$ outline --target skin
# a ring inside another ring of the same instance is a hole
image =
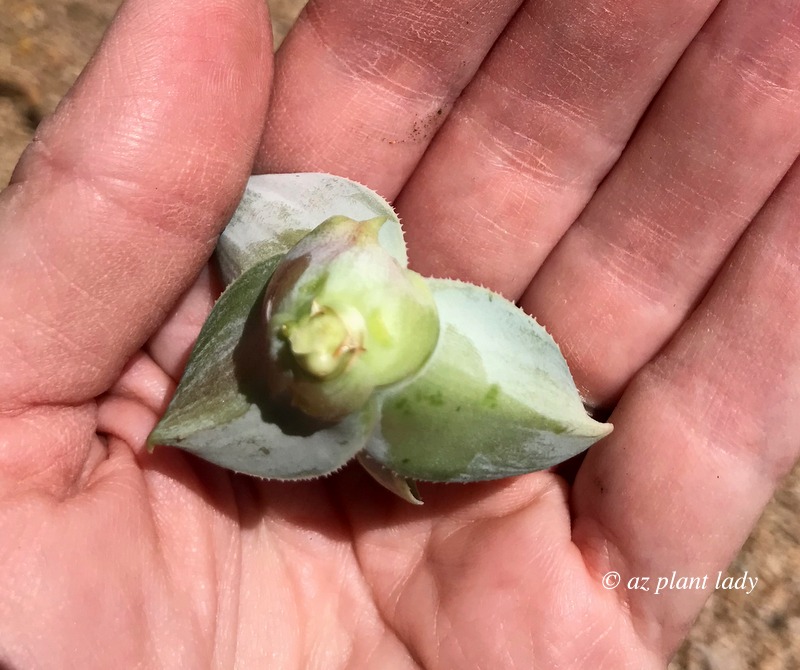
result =
[[[261,0],[127,0],[95,57],[55,114],[44,122],[0,200],[0,639],[0,666],[73,667],[470,668],[659,668],[675,650],[710,591],[625,589],[632,576],[714,575],[730,561],[800,449],[800,226],[800,166],[800,11],[796,3],[763,0],[622,0],[608,1],[322,0],[312,5],[273,62],[268,18]],[[536,315],[557,337],[587,401],[610,412],[616,432],[588,453],[572,480],[547,472],[487,484],[422,486],[423,509],[395,500],[353,467],[317,483],[266,483],[228,473],[164,447],[148,455],[143,442],[163,410],[218,287],[204,266],[255,162],[256,172],[319,170],[348,175],[394,199],[406,226],[413,267],[426,274],[457,276],[498,289]],[[601,579],[610,569],[621,573],[622,586],[606,590]]]

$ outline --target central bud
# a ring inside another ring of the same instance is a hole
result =
[[[352,309],[346,310],[347,318],[343,317],[333,309],[313,301],[309,313],[298,321],[288,322],[282,326],[281,334],[289,343],[293,355],[299,367],[311,375],[319,379],[332,378],[342,373],[352,359],[364,350],[365,324],[359,313]]]
[[[435,348],[439,332],[439,321],[435,303],[426,283],[419,275],[405,268],[379,244],[378,234],[385,217],[360,222],[336,215],[321,224],[293,247],[276,269],[265,294],[265,312],[269,350],[268,385],[273,396],[287,397],[293,405],[312,417],[327,421],[337,421],[363,407],[375,389],[407,379],[419,370]]]

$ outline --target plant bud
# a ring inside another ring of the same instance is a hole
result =
[[[588,416],[562,353],[546,330],[514,304],[484,288],[455,280],[425,279],[405,268],[407,256],[400,223],[389,204],[373,191],[346,179],[322,173],[252,176],[238,210],[220,238],[217,251],[221,272],[227,286],[204,324],[172,401],[148,440],[148,445],[171,445],[232,470],[270,479],[296,480],[328,475],[355,459],[382,485],[413,504],[422,503],[414,481],[468,482],[497,479],[547,469],[576,455],[608,434],[613,428]],[[340,210],[364,222],[336,215],[312,230],[307,226]]]
[[[327,220],[304,238],[288,253],[276,270],[265,295],[265,307],[269,357],[268,384],[272,395],[288,398],[293,405],[312,417],[325,421],[336,421],[361,408],[375,389],[399,382],[417,373],[434,349],[439,335],[439,321],[435,304],[429,288],[419,275],[401,266],[378,242],[378,232],[385,221],[384,216],[359,223],[341,215]]]

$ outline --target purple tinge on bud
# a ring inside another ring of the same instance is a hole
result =
[[[417,274],[401,266],[378,242],[378,232],[385,221],[384,216],[359,223],[341,215],[327,220],[306,236],[290,251],[276,270],[266,292],[265,301],[270,365],[268,382],[273,395],[287,395],[292,404],[310,416],[327,421],[336,421],[361,408],[375,389],[402,381],[418,371],[433,351],[439,335],[439,321],[434,300],[424,280]]]

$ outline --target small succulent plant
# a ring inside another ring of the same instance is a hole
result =
[[[407,256],[399,220],[388,203],[364,186],[340,177],[312,173],[252,176],[239,206],[219,240],[216,254],[226,287],[202,329],[172,402],[147,443],[176,446],[229,469],[265,478],[291,480],[325,476],[355,458],[376,480],[410,502],[421,503],[414,481],[463,482],[496,479],[548,468],[581,452],[611,431],[611,425],[597,422],[586,413],[564,358],[547,332],[512,303],[482,287],[447,279],[427,279],[407,268]]]

